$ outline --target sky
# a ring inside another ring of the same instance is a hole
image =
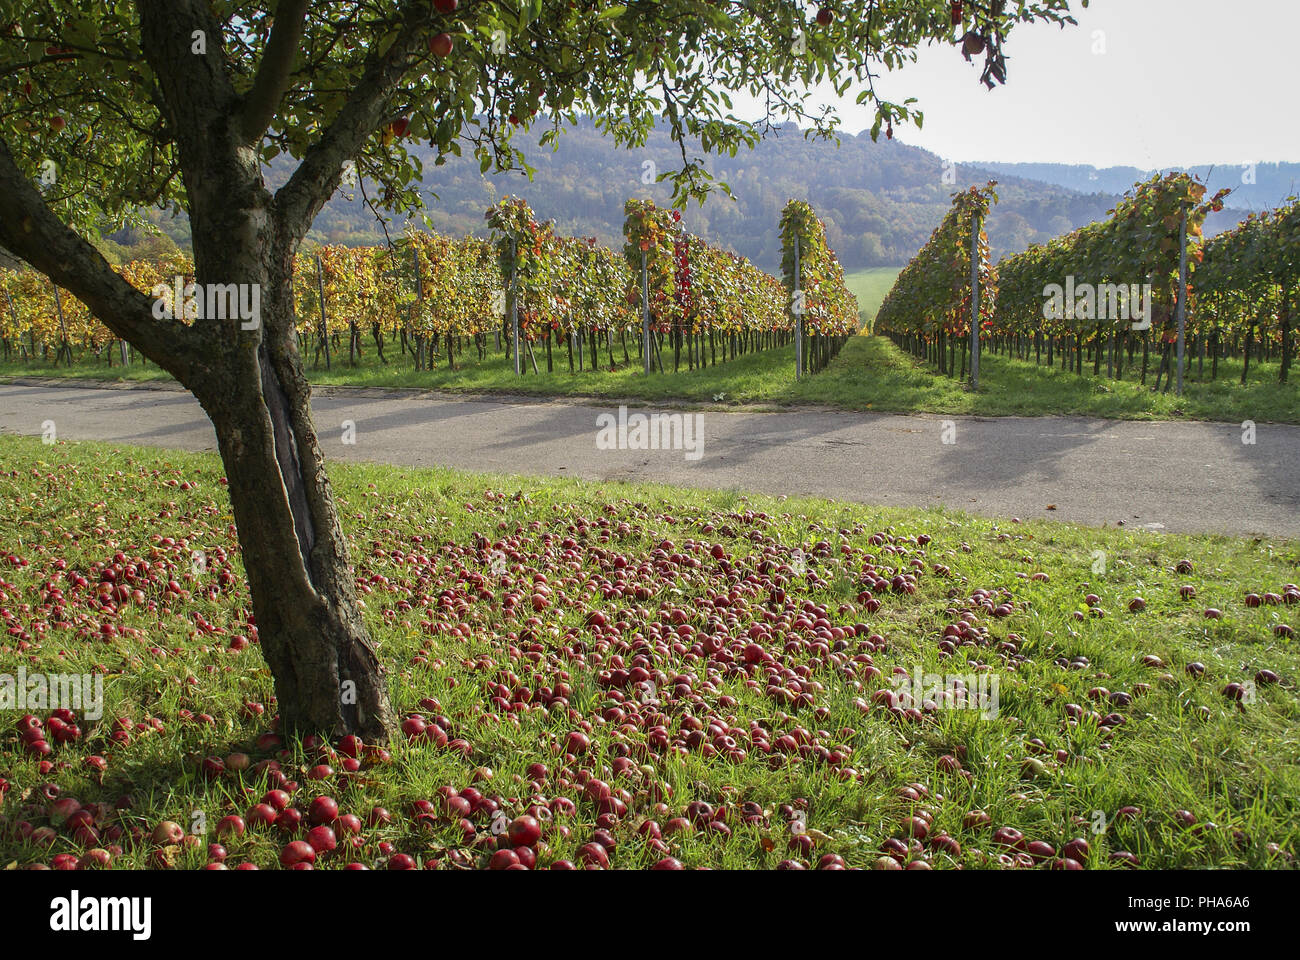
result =
[[[1077,0],[1070,4],[1079,26],[1017,25],[1006,44],[1008,83],[991,91],[978,82],[981,57],[967,64],[956,46],[922,48],[917,62],[885,76],[876,85],[881,95],[897,101],[916,96],[925,115],[923,128],[895,128],[896,138],[955,161],[1011,161],[1134,166],[1145,169],[1207,163],[1300,162],[1300,0],[1093,0],[1086,10]],[[824,90],[817,101],[836,104],[847,133],[871,127],[872,112],[853,103],[852,94],[841,103]]]

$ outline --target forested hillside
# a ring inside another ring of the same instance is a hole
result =
[[[839,143],[806,139],[792,126],[774,132],[752,152],[711,160],[708,168],[731,188],[734,199],[718,193],[701,208],[693,205],[684,214],[690,231],[741,255],[767,270],[776,270],[780,253],[776,225],[780,210],[790,198],[808,199],[826,222],[828,240],[847,270],[906,263],[925,242],[943,216],[955,191],[997,178],[999,198],[987,226],[995,260],[1104,217],[1124,188],[1121,175],[1107,178],[1115,190],[1089,193],[971,165],[948,166],[936,154],[896,141],[872,142],[868,135],[842,134]],[[657,130],[642,150],[618,150],[586,121],[560,135],[558,149],[536,145],[542,129],[518,134],[536,171],[531,181],[520,171],[482,175],[473,157],[450,157],[439,167],[428,147],[411,147],[424,163],[424,195],[433,229],[450,235],[485,234],[484,211],[504,194],[524,196],[539,217],[554,220],[561,235],[593,236],[610,247],[622,245],[623,204],[630,197],[651,198],[663,206],[671,201],[669,187],[642,181],[683,162],[681,148]],[[364,197],[375,201],[378,191],[368,188],[335,197],[317,218],[309,239],[322,243],[370,244],[385,242],[384,232]],[[1210,235],[1235,223],[1241,214],[1227,209],[1206,224]],[[188,245],[184,222],[162,223],[181,247]],[[275,162],[269,180],[273,187],[283,181],[288,165]],[[389,224],[389,234],[401,232],[402,223]]]
[[[775,227],[781,209],[790,198],[808,199],[826,221],[828,239],[847,269],[904,263],[921,247],[941,218],[955,190],[990,179],[990,172],[962,165],[949,169],[935,154],[895,141],[872,142],[868,135],[843,134],[839,143],[806,139],[791,127],[774,132],[753,151],[734,158],[711,159],[709,166],[717,178],[730,184],[735,200],[720,194],[686,212],[689,230],[748,258],[768,270],[777,268],[779,242]],[[642,150],[618,151],[587,121],[563,133],[557,150],[535,146],[541,129],[518,135],[531,143],[523,149],[537,170],[531,182],[520,171],[482,175],[474,159],[450,157],[439,167],[428,148],[412,147],[424,162],[425,197],[434,230],[458,235],[484,232],[483,212],[499,197],[512,192],[526,198],[540,217],[556,219],[560,234],[594,236],[607,245],[620,245],[624,202],[630,197],[649,197],[664,205],[671,199],[668,186],[643,183],[643,177],[681,164],[681,149],[658,130]],[[1018,250],[1105,215],[1115,196],[1084,194],[1013,177],[1001,179],[1001,201],[990,223],[995,255]],[[311,237],[321,243],[382,243],[385,235],[358,188],[350,199],[337,195],[318,216]],[[163,227],[183,248],[188,240],[183,222],[165,222]],[[275,163],[269,181],[275,186],[289,165]],[[377,191],[365,190],[372,201]]]

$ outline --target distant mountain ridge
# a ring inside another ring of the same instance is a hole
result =
[[[1200,164],[1185,168],[1205,181],[1212,192],[1226,186],[1232,188],[1227,204],[1237,210],[1255,211],[1277,207],[1300,190],[1300,163],[1233,164]],[[1137,182],[1148,179],[1156,171],[1127,166],[1099,168],[1088,165],[1010,162],[982,162],[972,165],[1001,174],[1022,177],[1082,192],[1124,193]]]

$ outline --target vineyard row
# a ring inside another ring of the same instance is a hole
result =
[[[1252,357],[1280,360],[1279,381],[1286,382],[1293,357],[1293,322],[1300,297],[1300,202],[1294,199],[1270,213],[1250,215],[1235,228],[1206,241],[1201,231],[1207,213],[1222,209],[1226,189],[1207,199],[1205,187],[1188,174],[1173,173],[1138,184],[1117,203],[1109,218],[991,264],[984,235],[979,236],[980,339],[1000,352],[1082,373],[1086,362],[1098,376],[1104,362],[1108,378],[1123,379],[1125,369],[1140,368],[1141,383],[1146,384],[1152,348],[1157,352],[1156,386],[1167,390],[1189,354],[1216,379],[1221,357],[1241,357],[1244,384]],[[965,376],[971,341],[971,228],[997,199],[991,184],[955,195],[952,209],[926,246],[902,272],[877,316],[874,329],[950,376]]]
[[[550,222],[539,222],[523,200],[508,196],[486,212],[490,238],[452,238],[410,229],[389,246],[359,247],[327,245],[297,258],[293,280],[299,348],[315,362],[330,365],[345,343],[350,363],[359,361],[367,334],[384,364],[386,342],[411,355],[418,371],[444,360],[453,366],[468,347],[484,360],[492,349],[515,355],[517,368],[540,372],[538,356],[544,351],[547,372],[555,370],[557,350],[566,352],[569,370],[616,366],[630,363],[633,351],[648,369],[665,370],[664,352],[672,349],[672,368],[706,366],[752,351],[797,343],[798,373],[821,370],[859,324],[857,304],[845,286],[842,267],[826,243],[823,224],[806,203],[790,201],[780,226],[787,253],[781,280],[685,231],[680,213],[637,200],[627,201],[623,251],[610,250],[592,239],[559,236]],[[0,271],[5,303],[0,305],[0,338],[6,359],[37,357],[72,363],[74,348],[128,363],[129,347],[116,338],[82,303],[32,270]],[[175,301],[195,279],[192,260],[180,255],[158,261],[132,261],[119,269],[125,280],[161,301],[175,315],[196,323],[194,303]]]

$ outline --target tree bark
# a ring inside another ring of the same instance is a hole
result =
[[[384,681],[385,673],[363,623],[344,538],[310,412],[310,391],[292,338],[291,285],[292,256],[282,256],[267,277],[263,307],[264,339],[254,350],[239,351],[194,391],[216,428],[255,613],[262,652],[273,672],[281,724],[285,729],[322,732],[336,737],[351,733],[372,741],[384,740],[394,722]]]

